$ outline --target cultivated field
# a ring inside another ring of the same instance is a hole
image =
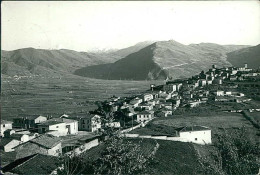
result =
[[[200,115],[178,115],[172,117],[162,118],[155,119],[152,123],[155,125],[161,125],[170,126],[174,128],[178,128],[179,127],[196,125],[205,126],[209,127],[212,131],[213,141],[213,143],[215,138],[214,135],[216,134],[220,134],[224,131],[231,132],[236,132],[237,129],[242,129],[240,128],[245,127],[248,134],[248,139],[251,139],[255,141],[259,141],[259,130],[254,127],[251,122],[246,119],[242,114],[238,113],[219,112],[219,113],[207,115],[204,114]]]
[[[128,96],[133,94],[137,94],[149,89],[151,83],[161,84],[163,82],[137,81],[104,80],[93,79],[71,75],[67,75],[63,77],[41,77],[41,76],[18,78],[2,76],[1,81],[1,105],[2,119],[9,119],[16,117],[20,114],[36,114],[58,116],[65,113],[68,114],[72,114],[89,111],[95,108],[95,101],[104,100],[114,95],[119,96]]]
[[[257,121],[258,121],[259,124],[260,122],[260,112],[252,112],[248,114],[250,114],[250,116],[251,116]]]
[[[250,122],[247,121],[241,114],[237,113],[226,113],[222,113],[212,114],[208,116],[207,115],[189,116],[182,115],[176,116],[174,116],[170,118],[160,118],[156,120],[153,121],[154,124],[161,124],[174,127],[179,127],[193,125],[199,125],[206,126],[210,127],[213,131],[215,131],[220,128],[239,128],[244,126],[247,127],[252,127]]]

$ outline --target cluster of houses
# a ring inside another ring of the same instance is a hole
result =
[[[107,103],[110,107],[111,111],[122,111],[126,117],[134,117],[137,122],[143,122],[148,121],[155,117],[166,117],[172,115],[176,109],[180,106],[195,107],[210,100],[216,101],[229,102],[235,102],[239,103],[249,101],[252,99],[248,98],[242,93],[235,91],[238,86],[231,81],[240,81],[245,80],[244,77],[255,76],[260,75],[259,73],[252,73],[252,69],[247,68],[247,64],[245,64],[245,67],[239,68],[232,67],[226,68],[217,68],[215,64],[211,66],[213,67],[206,72],[203,71],[199,74],[187,79],[168,81],[163,85],[158,86],[152,85],[148,91],[143,94],[136,96],[127,98],[113,97]]]
[[[192,108],[208,101],[208,100],[219,101],[245,102],[250,100],[242,93],[234,91],[237,86],[231,83],[233,81],[242,81],[249,77],[258,76],[259,73],[252,72],[252,69],[248,69],[246,63],[244,68],[218,68],[214,65],[206,72],[203,71],[199,74],[184,80],[167,81],[164,85],[156,86],[152,84],[149,90],[144,93],[136,96],[122,98],[120,97],[111,97],[105,104],[108,108],[108,112],[121,112],[125,118],[131,119],[132,124],[134,120],[140,124],[146,123],[156,117],[165,117],[173,115],[175,110],[181,106],[186,106]],[[27,116],[19,116],[11,121],[1,120],[1,138],[0,148],[6,152],[16,152],[16,159],[25,160],[25,162],[38,160],[40,157],[55,162],[56,158],[47,156],[57,156],[75,150],[79,153],[99,144],[99,139],[96,135],[88,133],[95,133],[102,128],[102,115],[92,114],[87,114],[71,116],[64,114],[57,118],[49,118],[41,115]],[[211,143],[211,130],[206,127],[189,127],[185,126],[179,132],[181,137],[187,140],[191,139],[195,143]],[[105,126],[117,128],[121,128],[120,121],[115,120],[111,123],[106,123]],[[18,163],[16,166],[12,165],[11,168],[7,166],[5,171],[17,173],[16,167],[23,167]]]
[[[89,113],[84,115],[79,115],[72,117],[64,114],[58,118],[49,118],[41,115],[21,116],[13,119],[13,121],[1,120],[1,138],[0,147],[3,152],[7,152],[2,156],[6,156],[6,154],[11,153],[16,156],[12,158],[15,160],[3,168],[3,171],[10,173],[20,174],[21,172],[15,170],[16,168],[22,169],[21,167],[25,166],[23,171],[28,171],[28,165],[21,165],[22,160],[26,160],[26,164],[30,163],[34,164],[35,159],[41,157],[45,158],[37,162],[43,167],[47,167],[45,160],[58,160],[58,155],[75,153],[79,154],[99,144],[101,137],[96,133],[101,127],[101,116]],[[54,166],[52,170],[56,170],[58,166]],[[2,161],[2,168],[5,163],[6,162]],[[44,174],[51,174],[52,172],[42,173]]]

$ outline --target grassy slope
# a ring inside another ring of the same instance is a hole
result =
[[[136,144],[140,142],[141,147],[145,153],[145,154],[149,154],[155,145],[156,141],[160,145],[157,151],[154,159],[151,164],[148,168],[148,174],[183,174],[181,175],[199,174],[200,165],[197,160],[198,160],[196,152],[192,144],[179,142],[167,141],[147,139],[128,139]],[[103,149],[104,149],[104,145],[102,143],[101,145],[93,148],[86,152],[83,156],[87,158],[91,156],[91,160],[96,160],[100,156]]]
[[[160,146],[155,156],[154,162],[150,167],[149,174],[181,174],[183,175],[188,174],[200,174],[201,172],[199,171],[200,167],[195,149],[191,143],[176,142],[170,141],[157,140]]]
[[[245,62],[246,63],[247,63],[249,68],[253,68],[255,69],[259,68],[260,64],[260,43],[259,45],[247,48],[245,48],[238,50],[235,51],[227,54],[227,60],[233,65],[239,67],[243,67]]]

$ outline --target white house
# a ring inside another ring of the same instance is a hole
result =
[[[225,94],[227,96],[231,96],[232,94],[232,92],[230,91],[226,91]]]
[[[30,140],[30,139],[29,135],[25,134],[24,134],[15,133],[11,135],[10,138],[23,142],[26,142]]]
[[[90,132],[94,132],[100,129],[101,127],[101,117],[99,115],[93,114],[87,114],[85,115],[80,117],[79,120],[79,130],[89,131]]]
[[[38,153],[46,155],[58,156],[62,153],[61,140],[59,137],[55,137],[50,135],[44,134],[27,142],[21,144],[15,147],[16,155],[16,157],[17,159],[25,157]]]
[[[207,85],[210,85],[214,82],[212,80],[207,80]]]
[[[77,134],[78,132],[78,122],[79,121],[70,119],[62,118],[53,118],[51,119],[46,121],[39,124],[38,127],[38,132],[40,133],[44,133],[48,132],[56,136],[60,136],[70,134]]]
[[[13,122],[5,120],[1,120],[1,136],[4,137],[4,132],[9,129],[12,129],[12,124]]]
[[[67,135],[67,130],[66,125],[62,120],[58,120],[52,119],[41,123],[41,124],[38,125],[38,132],[40,133],[44,133],[56,131],[56,132],[55,136],[56,134],[63,135]]]
[[[146,110],[152,110],[153,109],[153,105],[151,104],[143,103],[145,104],[140,103],[142,104],[139,104],[139,107]]]
[[[163,90],[167,92],[173,92],[177,91],[177,85],[175,84],[165,84],[167,85],[163,85]]]
[[[172,111],[172,110],[165,108],[164,108],[161,110],[164,116],[166,117],[173,114]]]
[[[218,90],[215,92],[216,96],[224,96],[224,91]]]
[[[78,121],[76,120],[69,119],[63,118],[62,120],[66,125],[68,135],[69,134],[77,134],[78,132]]]
[[[151,111],[143,111],[138,113],[137,114],[137,122],[143,122],[149,120],[150,120],[154,117],[154,113]]]
[[[208,127],[202,126],[191,126],[187,127],[188,126],[180,128],[176,131],[178,132],[178,136],[183,139],[187,140],[189,142],[200,144],[210,144],[212,143],[211,136],[211,131]]]
[[[129,104],[133,106],[133,107],[137,107],[140,103],[142,103],[143,100],[137,97],[133,99],[132,99]]]
[[[206,86],[207,85],[207,81],[205,79],[201,79],[199,82],[199,85],[202,86]]]
[[[15,139],[9,138],[3,138],[2,140],[1,138],[0,147],[1,149],[6,152],[10,152],[14,151],[14,147],[15,147],[22,143],[21,141]]]
[[[29,115],[31,116],[24,115],[26,116],[21,116],[17,118],[14,118],[13,121],[13,127],[20,128],[31,129],[35,129],[37,128],[37,124],[38,124],[47,120],[47,117],[46,117],[39,115]]]
[[[143,101],[149,101],[153,99],[153,94],[151,94],[145,93],[147,94],[143,94],[142,97]]]

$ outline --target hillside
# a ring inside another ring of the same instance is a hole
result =
[[[259,68],[260,64],[260,43],[259,45],[251,47],[241,49],[231,52],[227,54],[227,60],[233,65],[237,67],[243,67],[245,62],[246,63],[247,63],[249,68],[253,68],[255,69]]]
[[[163,79],[167,76],[165,72],[160,70],[162,69],[151,59],[153,56],[152,48],[153,50],[153,45],[152,45],[145,48],[144,48],[137,52],[131,54],[126,57],[115,62],[116,63],[107,64],[92,66],[80,69],[75,71],[76,76],[77,75],[86,76],[94,78],[105,79],[126,79],[131,80],[129,79],[138,80],[144,80],[148,78],[149,70],[150,72],[150,79],[158,79],[162,78]]]
[[[2,51],[2,66],[1,70],[3,74],[12,75],[18,75],[41,74],[48,74],[60,72],[72,72],[77,69],[83,66],[91,65],[96,64],[100,64],[103,60],[94,59],[88,53],[72,51],[73,50],[48,50],[29,48],[21,49],[11,51]]]
[[[188,77],[195,74],[200,72],[201,70],[208,69],[212,64],[216,64],[218,66],[232,66],[226,59],[226,53],[239,49],[243,48],[248,46],[225,46],[209,43],[185,45],[172,40],[169,41],[164,41],[156,42],[142,49],[137,52],[133,53],[114,63],[100,65],[90,66],[76,70],[75,73],[77,75],[89,77],[93,78],[106,79],[115,79],[142,80],[161,79],[165,79],[168,77],[177,78],[181,78]]]
[[[71,50],[64,49],[58,50],[49,50],[29,48],[20,49],[12,51],[2,51],[1,53],[2,65],[1,70],[2,74],[14,76],[15,75],[31,75],[35,74],[40,75],[48,75],[68,73],[72,73],[76,70],[83,67],[88,66],[108,63],[112,63],[124,57],[145,47],[152,42],[142,42],[127,48],[109,52],[79,52]]]

